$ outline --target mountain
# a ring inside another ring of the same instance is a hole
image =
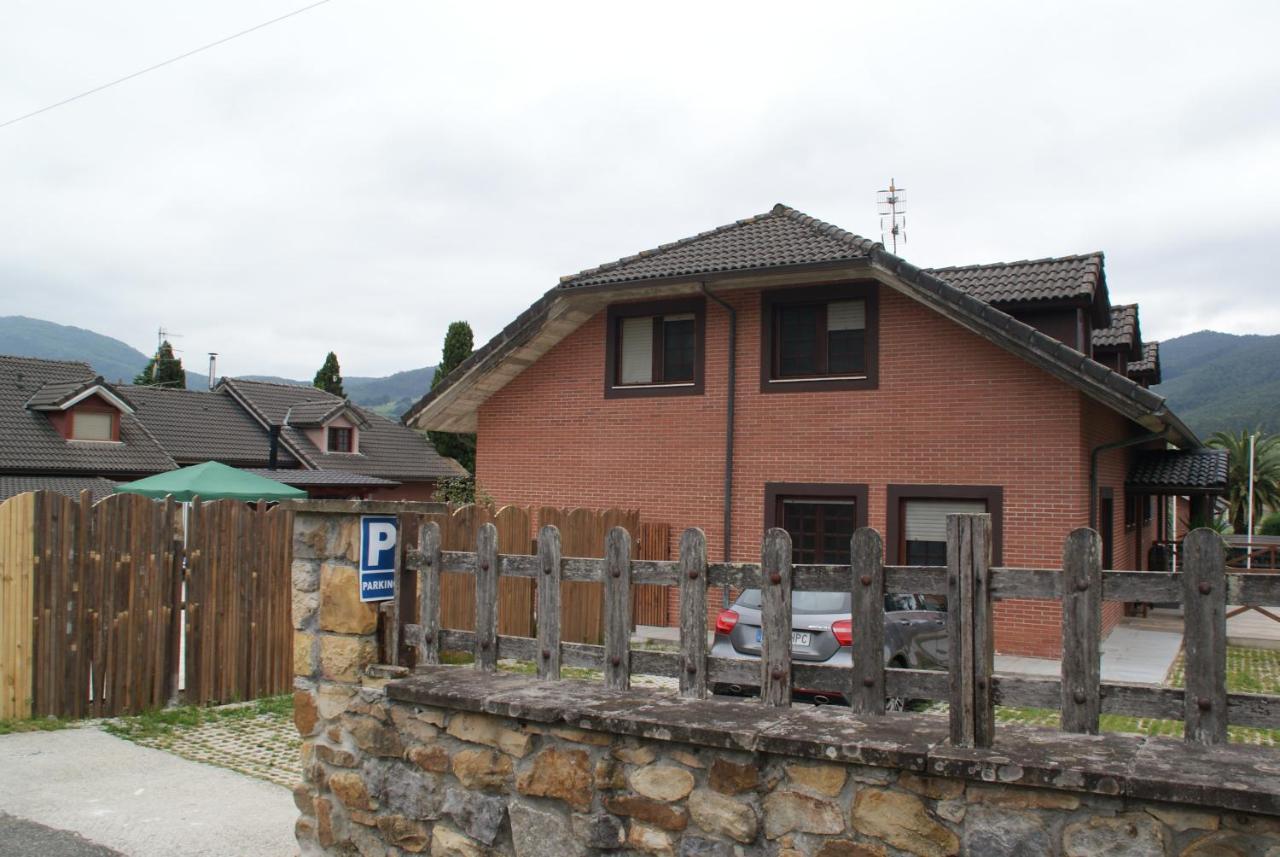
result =
[[[1206,330],[1164,341],[1160,347],[1163,383],[1151,389],[1169,400],[1170,407],[1203,439],[1220,430],[1237,432],[1259,427],[1268,432],[1280,432],[1280,335],[1238,335]]]
[[[89,330],[21,316],[0,317],[0,354],[86,362],[109,382],[130,382],[148,364],[149,356],[121,341]],[[435,367],[423,367],[380,377],[344,376],[344,388],[352,402],[395,420],[429,390]],[[208,389],[208,375],[187,368],[187,385],[189,389]],[[306,386],[311,382],[273,376],[254,375],[251,379]]]

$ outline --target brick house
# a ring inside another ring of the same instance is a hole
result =
[[[376,499],[431,499],[437,479],[466,473],[456,462],[441,457],[421,434],[314,388],[224,378],[216,392],[108,384],[84,363],[0,356],[0,499],[41,488],[75,496],[87,488],[97,500],[111,493],[118,483],[211,460],[254,472],[306,490],[310,496]]]
[[[1199,506],[1225,486],[1225,458],[1208,450],[1148,386],[1159,381],[1158,344],[1141,341],[1137,307],[1110,304],[1102,254],[926,271],[871,242],[779,204],[770,212],[567,277],[453,372],[403,418],[418,428],[477,433],[477,482],[501,503],[638,507],[645,519],[704,528],[714,558],[757,560],[763,529],[781,525],[792,533],[797,562],[847,562],[849,533],[865,524],[883,532],[890,564],[936,564],[944,557],[941,530],[948,511],[986,510],[992,514],[997,564],[1058,568],[1064,537],[1076,527],[1095,525],[1103,534],[1108,568],[1144,569],[1153,543],[1170,536],[1162,498],[1180,496]],[[1058,604],[1026,601],[999,603],[997,645],[1002,651],[1053,656],[1060,652]],[[1122,604],[1105,606],[1108,629],[1122,616]]]

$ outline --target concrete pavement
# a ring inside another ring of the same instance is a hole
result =
[[[69,849],[90,846],[60,834],[72,831],[92,843],[134,857],[171,857],[178,854],[202,857],[294,857],[298,852],[292,829],[298,814],[288,789],[118,739],[91,725],[62,731],[23,733],[0,737],[0,813],[38,825],[32,828],[15,821],[0,828],[0,855],[46,854],[107,855],[113,852]],[[68,850],[9,850],[25,846],[21,839],[12,842],[14,834],[36,840],[31,848],[46,840]]]

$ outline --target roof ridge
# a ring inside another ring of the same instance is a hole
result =
[[[850,232],[838,226],[826,222],[779,202],[774,205],[771,214],[782,214],[803,225],[817,230],[827,236],[856,247],[863,252],[868,252],[874,247],[884,247],[881,243]]]
[[[264,385],[296,390],[303,389],[301,390],[311,389],[324,396],[329,396],[335,398],[342,398],[316,387],[312,384],[300,383],[287,383],[232,376],[224,376],[219,380],[234,381],[238,383]]]
[[[989,268],[1011,267],[1023,265],[1044,264],[1055,262],[1084,261],[1096,258],[1105,259],[1105,253],[1099,250],[1084,253],[1000,262],[977,263],[928,268],[922,269],[932,273]]]
[[[86,361],[82,360],[67,360],[48,358],[35,357],[27,355],[5,354],[0,354],[0,360],[20,360],[48,364],[54,364],[86,368],[88,371],[93,372],[91,365]]]

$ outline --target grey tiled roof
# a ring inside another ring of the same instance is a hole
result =
[[[108,479],[97,477],[16,476],[0,476],[0,501],[19,494],[43,490],[61,494],[77,500],[82,490],[89,490],[94,503],[113,493],[114,488],[118,483]]]
[[[133,414],[123,413],[120,417],[121,443],[68,442],[53,428],[47,413],[26,408],[26,403],[47,384],[85,384],[96,377],[87,364],[0,355],[0,473],[104,475],[130,477],[174,469],[176,464]]]
[[[311,468],[359,473],[404,482],[429,480],[437,478],[465,475],[466,470],[454,461],[440,456],[424,435],[369,411],[350,406],[365,422],[359,431],[359,454],[326,453],[317,448],[303,430],[287,424],[281,430],[282,440]],[[281,425],[290,408],[303,403],[330,401],[339,406],[346,401],[311,387],[238,379],[225,379],[223,384],[243,401],[266,424]]]
[[[1226,493],[1228,477],[1228,454],[1225,450],[1211,449],[1199,449],[1187,451],[1147,451],[1138,453],[1125,484],[1132,488],[1155,489],[1180,489],[1182,493],[1197,491],[1205,493]]]
[[[1093,300],[1103,282],[1104,258],[1101,252],[1087,254],[1000,263],[925,269],[929,273],[985,302],[1001,307],[1054,301]]]
[[[1128,374],[1132,377],[1152,385],[1161,383],[1161,369],[1159,355],[1159,342],[1145,342],[1143,349],[1143,353],[1140,360],[1129,363]]]
[[[782,204],[777,204],[771,211],[731,223],[706,232],[611,262],[562,278],[561,289],[729,271],[762,269],[864,258],[877,243],[811,217]]]
[[[1111,306],[1111,327],[1094,329],[1092,336],[1092,343],[1095,348],[1137,348],[1141,346],[1138,305],[1133,304]]]
[[[37,390],[26,403],[27,407],[36,410],[56,410],[82,392],[96,385],[102,387],[121,400],[127,405],[133,406],[115,387],[106,383],[100,375],[91,378],[65,381],[50,381]]]
[[[352,472],[327,470],[283,469],[272,470],[263,468],[242,468],[247,472],[296,487],[395,487],[399,482]]]
[[[330,397],[324,400],[310,401],[304,401],[288,406],[283,422],[289,425],[301,427],[317,427],[323,425],[326,420],[342,410],[346,407],[346,401]]]
[[[128,386],[123,389],[150,432],[179,464],[185,465],[212,460],[238,467],[268,466],[269,462],[270,440],[268,431],[248,413],[228,393],[153,387]],[[277,462],[282,467],[296,467],[296,459],[283,447]]]

